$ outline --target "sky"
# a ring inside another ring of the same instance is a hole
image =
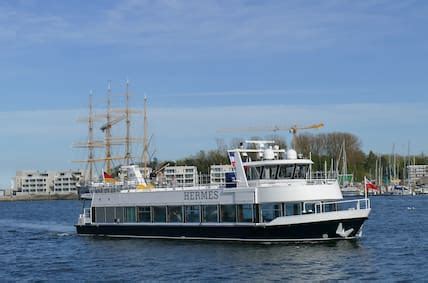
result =
[[[77,122],[78,118],[85,115],[90,91],[94,92],[94,107],[100,112],[105,107],[107,84],[111,81],[114,105],[121,108],[126,79],[130,81],[131,103],[133,108],[142,108],[144,95],[148,97],[150,134],[153,138],[151,147],[158,159],[178,159],[199,151],[216,148],[218,139],[247,138],[254,133],[219,133],[217,129],[303,125],[324,122],[325,127],[317,132],[347,131],[356,134],[360,139],[364,150],[390,154],[394,143],[397,152],[406,154],[409,142],[412,154],[428,153],[428,92],[428,36],[428,1],[388,1],[384,0],[362,1],[329,0],[319,1],[278,1],[234,0],[214,1],[180,0],[64,1],[36,0],[0,1],[0,123],[0,188],[8,186],[16,170],[59,170],[79,167],[70,160],[84,158],[85,153],[72,148],[72,143],[86,139],[86,125]],[[133,136],[142,135],[141,117],[137,118]],[[288,141],[291,137],[284,131],[283,135]]]

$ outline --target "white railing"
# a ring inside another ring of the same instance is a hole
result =
[[[371,208],[370,199],[366,198],[365,199],[345,200],[346,201],[325,202],[321,202],[316,204],[316,209],[317,213],[332,212],[341,211],[352,210],[369,209]]]
[[[91,223],[91,209],[89,208],[84,208],[83,213],[79,215],[78,224],[80,225],[84,225],[88,223]]]

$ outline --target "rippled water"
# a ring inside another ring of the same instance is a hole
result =
[[[343,241],[319,244],[275,244],[269,245],[170,240],[116,239],[84,237],[77,236],[73,226],[81,209],[82,203],[78,201],[49,201],[0,203],[0,280],[181,280],[193,280],[204,281],[225,280],[232,281],[243,280],[247,281],[286,280],[380,280],[384,281],[415,280],[420,281],[427,280],[428,272],[428,196],[416,197],[372,197],[372,213],[364,228],[363,238],[359,241]]]

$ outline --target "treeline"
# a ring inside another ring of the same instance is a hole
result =
[[[343,145],[345,148],[348,173],[353,173],[356,181],[361,181],[365,175],[374,179],[376,170],[376,162],[379,173],[381,170],[383,177],[389,177],[392,173],[394,157],[390,154],[376,154],[371,151],[366,154],[362,149],[362,144],[360,139],[351,133],[339,132],[315,134],[300,134],[295,136],[291,142],[298,153],[302,153],[307,158],[310,153],[314,163],[313,167],[313,171],[324,171],[326,163],[329,171],[332,159],[334,170],[337,165],[342,172]],[[199,172],[208,175],[210,166],[214,164],[229,164],[229,160],[227,154],[227,149],[238,147],[242,140],[234,138],[228,146],[222,139],[217,140],[217,149],[206,151],[201,150],[197,154],[175,161],[168,161],[172,165],[192,165],[197,167]],[[395,165],[397,177],[402,179],[403,173],[403,169],[406,164],[428,164],[428,156],[422,154],[410,157],[395,155]],[[276,135],[262,138],[253,136],[252,140],[273,140],[283,148],[287,149],[287,143],[284,138]],[[155,169],[158,165],[155,159],[156,164],[151,164]]]

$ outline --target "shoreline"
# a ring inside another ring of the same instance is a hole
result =
[[[1,196],[0,198],[0,202],[4,202],[23,201],[29,201],[50,200],[78,200],[79,196],[76,194],[53,194],[51,195],[31,195],[11,196]]]

